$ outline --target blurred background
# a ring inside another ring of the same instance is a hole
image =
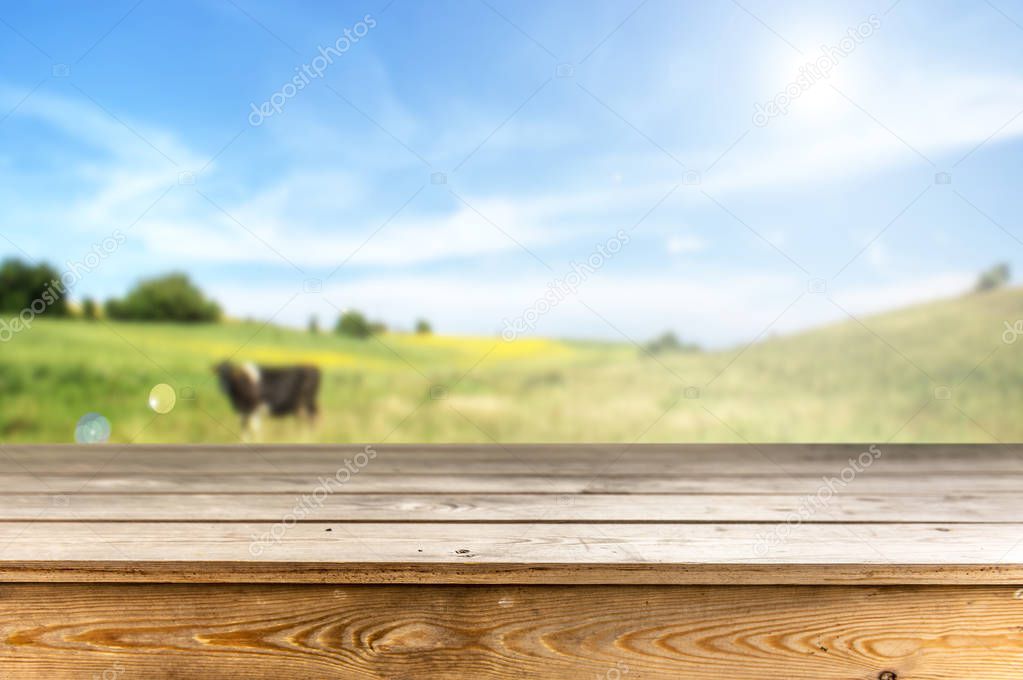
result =
[[[344,442],[699,441],[1015,442],[1021,440],[1023,293],[1012,277],[1023,265],[1021,154],[1023,150],[1023,3],[892,1],[847,3],[626,0],[590,3],[490,0],[273,3],[261,0],[0,2],[0,442],[237,442],[245,434],[213,365],[320,368],[318,424],[287,416],[264,423],[262,441]]]

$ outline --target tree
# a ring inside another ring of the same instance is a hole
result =
[[[351,310],[342,313],[338,321],[336,328],[336,332],[340,334],[359,339],[364,339],[370,336],[372,332],[370,325],[365,316],[361,313],[355,310]]]
[[[699,346],[693,343],[683,343],[673,331],[666,331],[656,338],[646,344],[645,348],[647,353],[654,355],[667,352],[692,352],[699,351]]]
[[[976,292],[980,292],[997,289],[1007,284],[1011,277],[1011,271],[1008,263],[1000,263],[981,273],[975,287]]]
[[[415,333],[423,335],[432,334],[432,327],[430,323],[425,319],[420,319],[416,320],[415,327]]]
[[[312,315],[309,320],[308,325],[308,332],[315,335],[320,333],[320,329],[319,320],[316,315]]]
[[[67,316],[69,312],[66,296],[68,291],[64,289],[57,271],[48,264],[42,263],[34,266],[14,258],[9,258],[0,263],[0,312],[16,314],[28,309],[37,315],[44,314],[56,316]]]
[[[110,299],[106,305],[106,313],[111,319],[141,321],[213,322],[220,319],[222,313],[219,304],[206,298],[200,289],[192,283],[184,273],[172,273],[164,276],[140,281],[123,299]]]
[[[99,317],[99,307],[94,298],[87,297],[82,300],[81,309],[83,318],[87,320],[97,320]]]

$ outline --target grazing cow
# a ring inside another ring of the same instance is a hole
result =
[[[243,435],[258,434],[261,414],[266,413],[273,417],[292,415],[303,416],[312,424],[318,415],[317,397],[320,380],[320,370],[314,366],[304,365],[281,367],[267,367],[249,363],[238,365],[225,361],[214,367],[222,388],[228,397],[234,409],[241,417]]]

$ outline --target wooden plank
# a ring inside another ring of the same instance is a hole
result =
[[[487,447],[458,445],[413,446],[409,445],[370,446],[375,453],[363,472],[367,474],[423,473],[464,474],[531,474],[576,475],[600,472],[619,476],[665,474],[708,475],[835,475],[871,448],[871,444],[854,445],[769,445],[745,446],[723,445],[499,445]],[[8,446],[0,450],[6,472],[46,474],[56,470],[76,474],[94,473],[112,464],[123,474],[167,474],[184,470],[209,475],[248,473],[281,473],[312,476],[331,475],[365,450],[366,446],[267,446],[137,447],[120,445],[84,447],[64,446]],[[933,476],[948,474],[1023,474],[1023,447],[885,445],[877,448],[877,459],[870,465],[871,475],[915,475],[923,471]]]
[[[125,451],[133,454],[165,456],[169,452],[179,453],[200,452],[209,454],[216,458],[235,455],[244,457],[256,453],[267,456],[281,456],[288,459],[318,458],[322,456],[350,456],[370,446],[382,452],[416,455],[435,455],[439,452],[452,456],[490,456],[496,453],[514,453],[518,456],[544,458],[566,458],[627,451],[639,455],[713,459],[730,456],[742,459],[755,458],[757,450],[801,460],[843,459],[876,445],[884,451],[897,452],[902,457],[914,457],[922,461],[932,460],[1016,456],[1023,455],[1023,443],[989,444],[930,444],[861,442],[855,443],[773,443],[751,444],[677,443],[536,443],[532,444],[512,443],[378,444],[366,442],[356,443],[305,444],[299,443],[273,444],[216,444],[194,445],[162,444],[108,444],[84,446],[75,444],[28,444],[4,443],[3,454],[28,460],[43,452],[73,456],[103,451],[110,452]]]
[[[178,523],[0,522],[0,581],[75,580],[88,573],[113,569],[120,580],[149,579],[244,582],[258,579],[262,569],[273,578],[302,581],[456,583],[506,579],[498,582],[561,583],[750,583],[766,577],[773,583],[885,582],[884,578],[900,578],[896,582],[1023,583],[1023,524],[800,524],[485,524],[293,523],[285,519],[277,523]]]
[[[443,678],[447,680],[600,679],[718,680],[722,678],[860,680],[895,677],[905,680],[1017,680],[1023,667],[1023,604],[1012,587],[647,587],[379,586],[15,585],[0,585],[0,674],[5,680],[103,678],[235,678],[278,680],[339,679],[346,680]]]
[[[839,477],[740,475],[718,476],[674,476],[665,474],[618,476],[595,473],[589,475],[395,474],[368,474],[361,472],[341,477],[342,485],[328,481],[337,477],[264,473],[211,476],[185,471],[160,475],[124,474],[111,466],[93,475],[41,474],[0,474],[0,494],[149,493],[312,493],[317,487],[330,486],[333,493],[450,494],[523,493],[572,494],[578,493],[621,494],[817,494],[830,484],[834,490],[844,489],[862,494],[909,495],[1023,493],[1023,477],[1003,474],[983,475],[932,475],[925,473],[900,477],[870,475],[869,469],[844,484]]]
[[[0,447],[0,678],[102,677],[375,678],[782,678],[933,680],[1018,677],[1023,649],[1023,522],[1017,515],[1023,482],[1019,447],[886,447],[868,467],[846,476],[849,460],[867,446],[589,446],[381,447],[372,459],[352,466],[363,447],[187,447]]]
[[[754,564],[732,565],[708,564],[664,565],[650,564],[468,564],[388,563],[218,562],[156,561],[66,562],[38,561],[0,562],[0,582],[19,583],[186,583],[227,584],[352,584],[593,585],[711,585],[715,586],[782,585],[896,586],[907,585],[1009,585],[1016,587],[1023,583],[1023,570],[1018,563],[1002,565],[976,564],[943,565],[894,563],[881,565],[845,564]]]
[[[344,522],[549,522],[786,522],[798,517],[813,522],[838,522],[1019,523],[1021,500],[1014,494],[966,495],[864,495],[845,492],[820,503],[803,495],[746,495],[708,494],[686,495],[646,494],[627,495],[571,494],[334,494],[323,497],[308,513],[308,520]],[[20,494],[0,496],[0,520],[73,521],[277,521],[303,503],[295,494],[124,494]]]

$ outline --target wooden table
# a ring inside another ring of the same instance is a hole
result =
[[[0,449],[0,678],[273,678],[509,679],[534,678],[628,680],[639,678],[866,680],[1011,679],[1023,678],[1023,446],[617,445],[497,446],[7,447]]]

